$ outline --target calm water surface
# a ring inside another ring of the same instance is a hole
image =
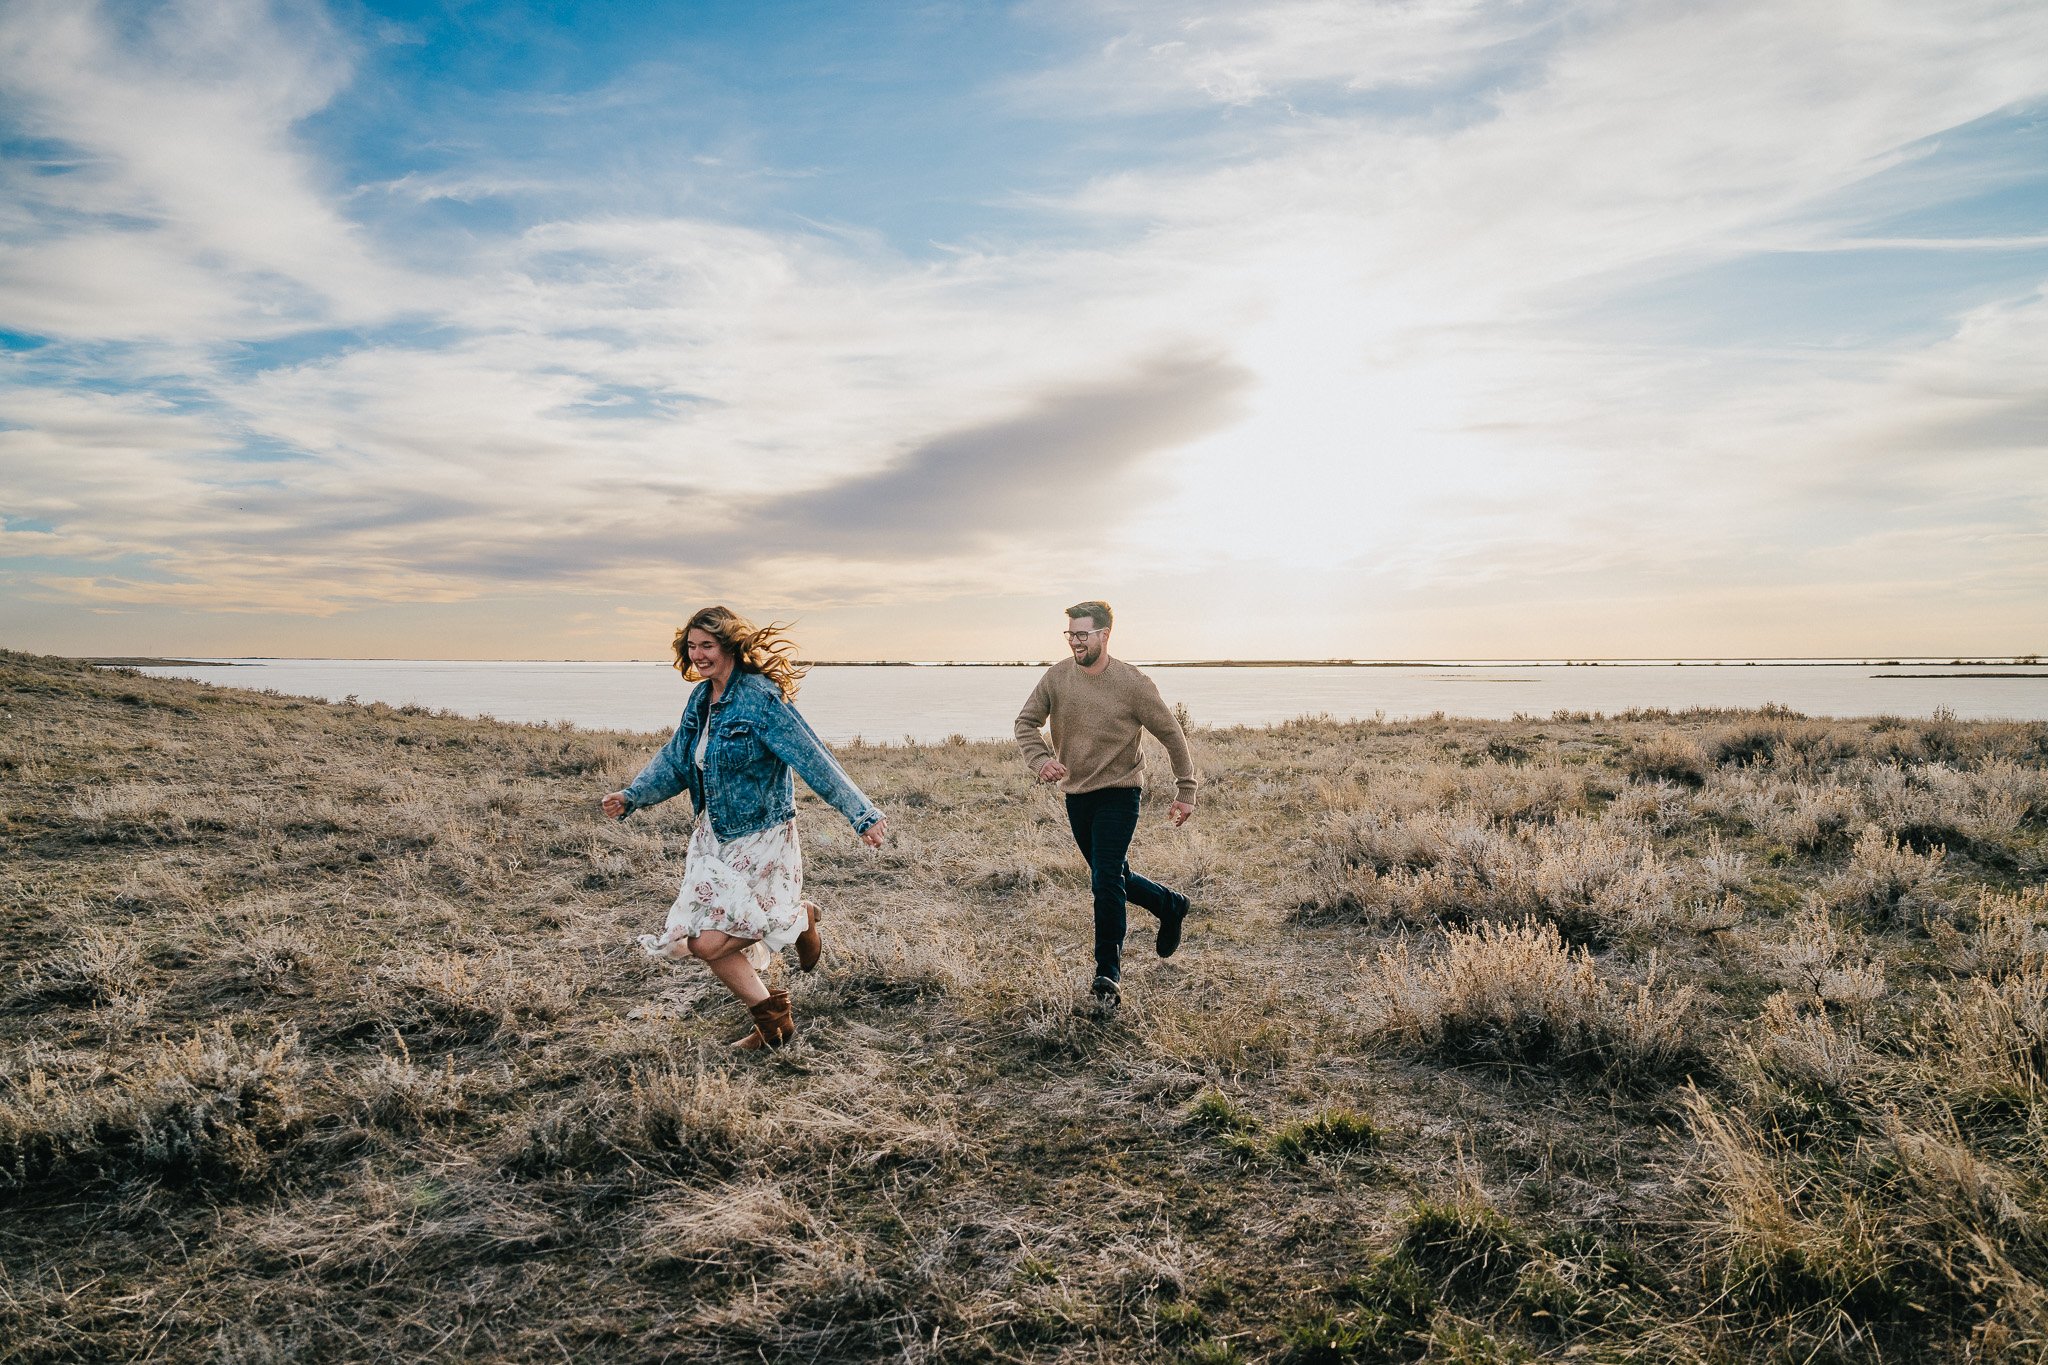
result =
[[[1756,707],[1772,702],[1814,716],[1892,715],[1926,717],[1943,707],[1964,719],[2048,719],[2048,666],[1980,665],[1737,665],[1615,666],[1156,668],[1150,670],[1167,701],[1184,704],[1197,725],[1264,725],[1306,715],[1403,718],[1434,713],[1496,719],[1566,710],[1614,713],[1631,708]],[[673,728],[688,689],[672,669],[659,663],[515,662],[270,659],[223,667],[148,667],[146,673],[332,700],[378,701],[530,723],[565,721],[587,728],[663,731]],[[1041,667],[816,667],[805,681],[799,705],[827,740],[932,741],[957,733],[970,738],[1005,738]],[[2017,677],[1968,677],[1993,672]]]

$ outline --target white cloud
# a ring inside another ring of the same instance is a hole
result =
[[[101,4],[25,0],[0,12],[0,71],[25,130],[70,148],[76,168],[60,176],[13,175],[6,187],[25,209],[13,224],[19,256],[0,297],[11,313],[57,334],[106,338],[181,334],[226,337],[269,334],[282,325],[382,318],[412,295],[410,282],[373,258],[356,228],[334,210],[322,170],[293,139],[293,125],[329,102],[350,75],[347,48],[316,8],[251,0],[187,0],[150,9],[125,26]],[[78,241],[79,216],[104,220],[95,240]],[[167,288],[152,291],[136,275],[167,275]],[[117,263],[112,283],[101,272],[111,261]]]
[[[1477,0],[1405,0],[1401,3],[1358,3],[1354,0],[1283,0],[1279,3],[1185,3],[1181,0],[1112,0],[1108,3],[1040,5],[1043,16],[1099,34],[1095,48],[1085,61],[1025,81],[1024,89],[1052,106],[1083,93],[1097,110],[1103,100],[1126,105],[1169,105],[1193,100],[1236,106],[1303,96],[1321,88],[1355,92],[1424,87],[1467,78],[1506,48],[1540,33],[1557,6],[1536,3],[1505,5]]]
[[[411,172],[392,180],[360,187],[354,194],[380,193],[417,203],[429,203],[441,200],[468,203],[540,193],[558,192],[568,187],[566,182],[529,176],[483,175],[466,173],[436,174]]]

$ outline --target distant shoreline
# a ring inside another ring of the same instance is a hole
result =
[[[254,666],[247,662],[179,658],[79,656],[78,661],[100,667],[215,667],[230,668]]]
[[[1147,667],[1170,699],[1183,700],[1200,725],[1277,724],[1298,714],[1409,718],[1434,714],[1487,717],[1596,711],[1775,707],[1811,715],[1925,714],[1944,708],[1970,718],[2048,718],[2048,665],[2011,666],[1995,655],[1986,663],[1965,659],[1779,660],[1677,666],[1656,661],[1527,661],[1131,660]],[[667,723],[681,684],[665,661],[551,661],[240,659],[123,655],[127,668],[99,670],[152,678],[186,678],[217,686],[499,717],[518,723],[574,723],[588,728],[641,730]],[[833,743],[860,735],[981,736],[1045,668],[1037,661],[923,664],[876,660],[818,663],[805,696],[829,714]],[[131,666],[150,657],[191,660],[187,665]],[[1872,687],[1871,681],[1909,681],[1903,675],[1922,675],[1908,687]]]

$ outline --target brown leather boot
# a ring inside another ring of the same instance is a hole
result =
[[[806,927],[794,940],[800,970],[806,972],[814,971],[822,955],[822,941],[817,926],[820,916],[815,904],[805,900],[803,907],[807,917]]]
[[[755,1025],[755,1029],[732,1046],[739,1050],[755,1050],[780,1047],[798,1031],[792,1016],[789,996],[785,990],[771,989],[767,999],[748,1008]]]

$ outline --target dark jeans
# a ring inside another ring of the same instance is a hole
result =
[[[1126,902],[1135,904],[1157,916],[1184,912],[1186,902],[1179,894],[1131,871],[1125,858],[1139,819],[1140,789],[1121,786],[1065,796],[1072,833],[1090,868],[1094,915],[1096,975],[1119,981],[1121,952],[1126,930]]]

